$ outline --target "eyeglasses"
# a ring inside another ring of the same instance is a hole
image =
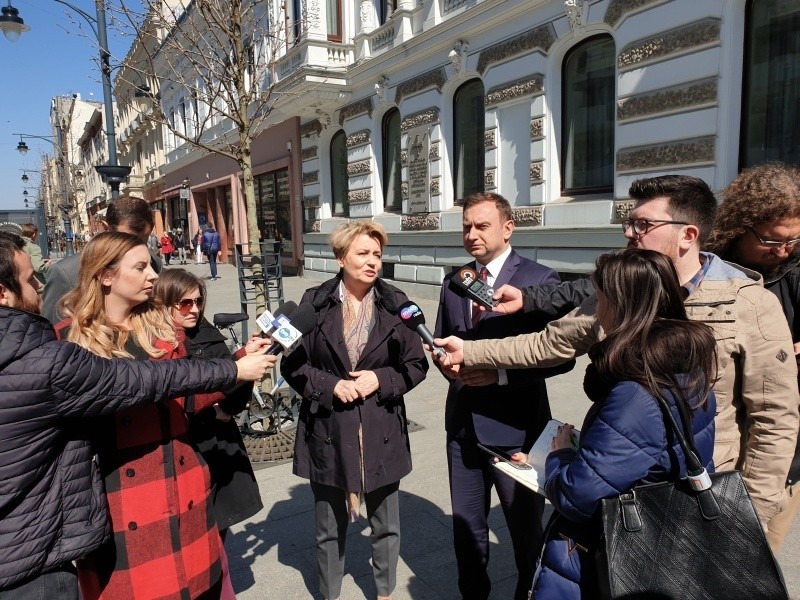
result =
[[[749,228],[750,231],[762,246],[771,249],[776,248],[776,249],[785,247],[788,248],[792,248],[800,242],[800,238],[796,238],[782,241],[776,240],[768,240],[762,239],[759,235],[753,228]]]
[[[204,297],[199,297],[197,298],[184,298],[174,304],[179,313],[184,316],[188,315],[191,310],[193,306],[197,306],[198,310],[202,310],[204,305]]]
[[[689,225],[689,223],[681,221],[650,219],[639,218],[637,219],[627,219],[622,221],[621,224],[625,234],[631,227],[636,235],[645,235],[652,229],[659,226],[667,224],[685,225]]]

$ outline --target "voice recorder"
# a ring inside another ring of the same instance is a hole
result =
[[[453,283],[470,299],[490,310],[494,308],[499,302],[493,299],[494,289],[484,282],[480,280],[476,271],[469,267],[462,267],[452,279]]]

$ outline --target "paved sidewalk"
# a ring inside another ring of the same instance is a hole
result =
[[[395,600],[441,600],[458,598],[455,558],[452,547],[451,516],[446,463],[443,411],[447,385],[443,377],[432,367],[426,380],[405,398],[409,417],[425,428],[410,435],[414,469],[401,483],[402,543]],[[313,503],[309,483],[291,474],[291,463],[256,471],[265,508],[250,521],[231,528],[226,544],[237,596],[243,600],[271,598],[291,599],[318,598],[315,560]],[[369,528],[364,518],[349,528],[342,599],[374,598],[377,594],[371,577]],[[512,598],[516,578],[510,540],[496,496],[490,512],[491,536],[490,574],[493,584],[491,599],[504,600]],[[584,358],[571,373],[549,380],[548,387],[554,418],[580,424],[589,404],[581,388],[586,362]],[[208,282],[209,298],[207,313],[239,311],[236,269],[229,265],[219,265],[220,280]],[[779,557],[792,597],[800,598],[800,526],[795,524]],[[306,288],[316,284],[313,280],[294,277],[284,279],[286,299],[298,301]],[[419,299],[431,330],[435,321],[437,302]],[[188,270],[208,276],[208,266],[187,265]],[[251,332],[254,325],[255,310],[251,310]]]

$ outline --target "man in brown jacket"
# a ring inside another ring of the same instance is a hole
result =
[[[716,336],[718,378],[714,388],[717,399],[716,436],[714,460],[717,470],[739,469],[764,526],[785,506],[785,481],[794,452],[799,426],[797,370],[790,331],[776,297],[763,288],[761,275],[727,263],[715,255],[699,251],[713,225],[717,202],[705,182],[693,177],[670,175],[635,181],[628,192],[637,203],[623,226],[629,246],[661,251],[672,259],[687,297],[685,303],[689,318],[709,324]],[[439,341],[447,353],[443,365],[461,365],[471,368],[521,368],[553,366],[583,354],[603,335],[595,316],[597,298],[593,293],[576,309],[541,332],[502,339],[467,342],[451,337]],[[500,310],[513,313],[522,308],[522,291],[503,287],[494,295],[501,298]]]

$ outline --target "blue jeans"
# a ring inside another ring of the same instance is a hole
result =
[[[211,277],[214,280],[217,276],[217,262],[216,264],[217,256],[217,252],[210,251],[207,255],[209,261]]]
[[[52,599],[65,600],[78,600],[78,583],[75,568],[71,563],[65,563],[59,568],[38,575],[6,588],[0,590],[0,600],[48,600]]]

